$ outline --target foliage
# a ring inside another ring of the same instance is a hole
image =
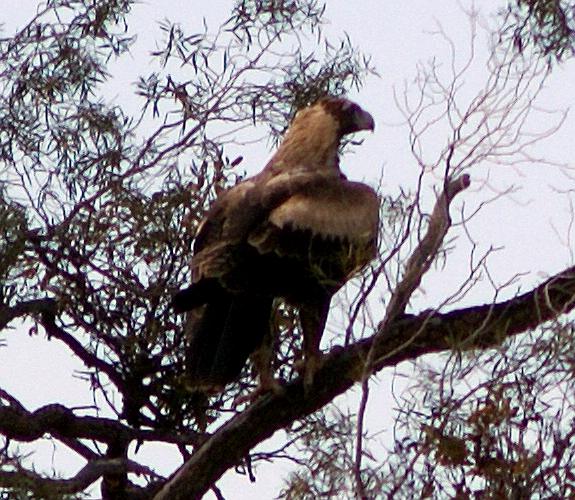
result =
[[[574,13],[575,6],[572,2],[560,0],[517,0],[509,4],[507,11],[509,24],[503,32],[505,36],[511,37],[516,47],[521,51],[527,46],[533,45],[546,57],[551,60],[561,60],[571,56],[575,51],[575,24]]]
[[[390,464],[384,483],[386,492],[391,495],[405,490],[405,483],[431,495],[467,498],[487,497],[492,498],[538,498],[542,492],[553,492],[554,496],[567,498],[573,495],[575,486],[572,475],[574,439],[571,423],[575,415],[572,394],[573,382],[570,359],[573,346],[572,325],[557,325],[505,343],[502,352],[484,352],[469,356],[447,355],[442,369],[425,362],[418,365],[423,375],[422,380],[402,395],[402,411],[396,423],[396,444],[389,458]],[[419,401],[413,397],[415,393],[425,393],[425,398]],[[473,377],[473,384],[457,382]]]

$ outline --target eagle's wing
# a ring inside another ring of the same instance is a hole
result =
[[[265,222],[251,232],[248,241],[262,253],[269,251],[285,251],[281,249],[272,249],[278,232],[306,232],[313,238],[334,242],[334,246],[341,245],[349,255],[340,257],[349,261],[341,265],[348,268],[348,274],[352,274],[365,265],[375,257],[379,219],[379,201],[376,192],[367,185],[342,179],[331,179],[322,183],[312,190],[304,189],[296,191],[271,211]]]
[[[282,228],[282,222],[291,215],[295,216],[296,226],[311,222],[301,218],[305,208],[302,204],[302,200],[313,200],[317,193],[329,194],[334,205],[338,186],[357,184],[348,182],[340,177],[327,173],[310,171],[304,168],[292,170],[270,176],[265,172],[239,184],[220,196],[208,212],[197,233],[194,245],[194,255],[192,259],[192,281],[197,282],[204,279],[220,278],[228,273],[234,268],[241,265],[242,251],[246,244],[258,247],[252,241],[254,236],[275,217]],[[338,213],[329,210],[316,210],[316,228],[320,228],[328,219]],[[320,199],[312,209],[314,211],[321,204]],[[354,225],[348,221],[344,226]],[[340,206],[347,205],[345,201]],[[345,228],[341,226],[340,232]]]
[[[371,241],[377,233],[379,206],[378,197],[374,190],[365,184],[339,179],[325,184],[312,193],[305,191],[295,193],[273,210],[268,218],[270,222],[279,228],[290,227],[302,230],[308,230],[327,238],[338,238],[358,242]]]

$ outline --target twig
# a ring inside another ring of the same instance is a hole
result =
[[[358,412],[357,422],[354,475],[357,497],[363,499],[367,498],[361,474],[363,451],[363,433],[365,416],[369,394],[369,378],[373,372],[375,356],[375,347],[378,336],[387,331],[387,326],[403,315],[409,299],[420,284],[422,279],[434,260],[451,225],[451,219],[449,213],[450,204],[454,197],[470,185],[470,179],[468,175],[463,175],[445,184],[444,192],[438,198],[430,218],[426,234],[407,261],[403,278],[396,288],[390,299],[384,318],[379,327],[379,332],[376,336],[363,366],[362,381],[362,395]]]

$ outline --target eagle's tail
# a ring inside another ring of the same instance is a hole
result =
[[[244,294],[237,295],[221,292],[218,298],[213,297],[210,301],[192,311],[187,327],[188,341],[188,351],[186,356],[187,372],[191,385],[203,390],[219,389],[238,377],[249,356],[264,344],[269,337],[272,299]]]

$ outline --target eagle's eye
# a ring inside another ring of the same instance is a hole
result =
[[[360,107],[356,104],[346,99],[342,99],[341,101],[342,103],[341,110],[347,113],[352,113],[352,114],[358,111]]]

